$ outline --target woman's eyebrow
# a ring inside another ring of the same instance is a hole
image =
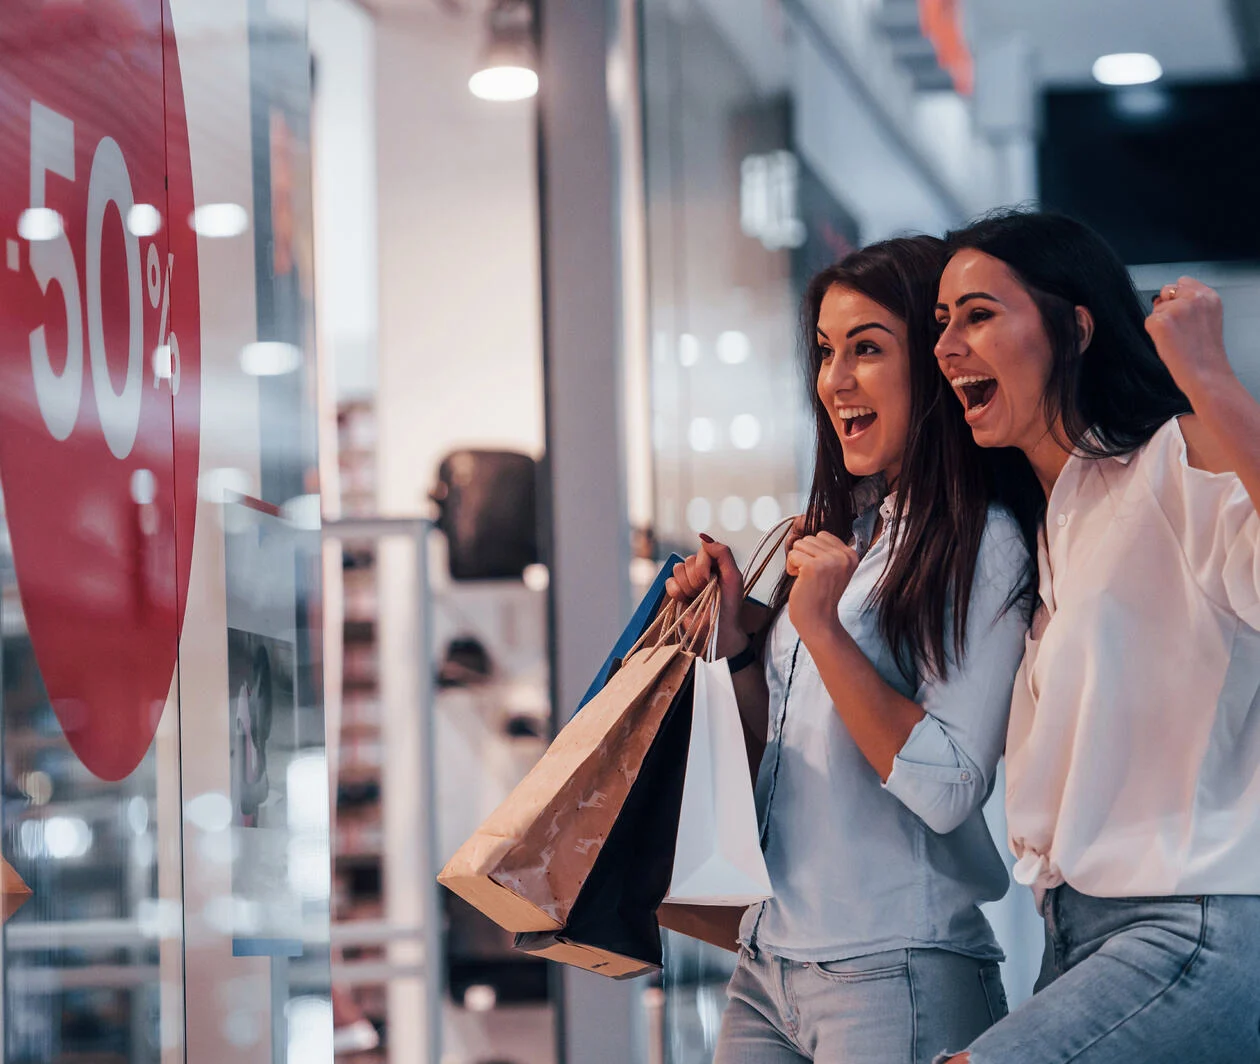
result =
[[[974,291],[963,295],[955,301],[955,307],[961,307],[969,301],[976,299],[986,299],[998,303],[1002,302],[994,296],[986,292],[980,291]],[[934,309],[938,311],[949,312],[949,305],[945,302],[937,302]]]
[[[850,339],[862,332],[869,329],[880,329],[890,334],[888,335],[896,335],[885,325],[878,322],[869,322],[851,328],[846,334],[846,339]]]

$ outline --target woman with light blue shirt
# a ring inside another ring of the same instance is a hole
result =
[[[925,1064],[947,1046],[965,1044],[1007,1013],[998,964],[1003,955],[979,906],[1004,896],[1009,878],[981,815],[1005,739],[1011,692],[1027,629],[1031,539],[1039,487],[1013,454],[977,449],[934,364],[931,319],[944,245],[931,237],[891,240],[854,253],[813,280],[803,307],[818,450],[809,506],[788,540],[786,570],[771,602],[769,623],[751,634],[741,577],[728,548],[705,537],[702,550],[677,567],[667,590],[681,602],[695,597],[716,565],[722,592],[718,655],[728,657],[749,741],[763,748],[756,788],[762,838],[774,899],[748,909],[741,927],[741,951],[717,1048],[715,1064]]]

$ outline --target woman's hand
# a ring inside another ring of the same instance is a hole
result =
[[[747,635],[740,629],[739,618],[744,596],[743,578],[729,547],[702,534],[701,550],[676,565],[666,584],[666,593],[683,605],[689,605],[711,580],[715,564],[719,579],[720,597],[718,638],[716,652],[718,657],[728,657],[738,653],[747,645]]]
[[[1145,323],[1146,330],[1153,340],[1159,355],[1178,385],[1197,408],[1197,396],[1234,376],[1226,354],[1223,339],[1223,308],[1219,295],[1211,288],[1192,278],[1183,276],[1176,283],[1163,286]]]
[[[784,546],[785,556],[789,554],[797,542],[806,536],[807,532],[806,515],[802,513],[794,519],[791,527],[784,541]]]
[[[831,628],[838,624],[838,604],[860,561],[857,552],[830,533],[824,531],[814,535],[804,536],[794,541],[788,554],[786,572],[796,578],[788,602],[789,616],[798,633],[807,642],[814,633]]]

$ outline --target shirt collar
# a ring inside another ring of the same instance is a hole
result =
[[[1127,465],[1133,460],[1138,450],[1136,449],[1127,453],[1107,456],[1123,465]],[[1090,429],[1085,435],[1085,441],[1096,446],[1100,445],[1099,438],[1095,429]],[[1071,457],[1089,459],[1093,456],[1083,454],[1079,451],[1075,451]]]
[[[887,479],[880,473],[862,478],[852,489],[851,497],[854,513],[853,531],[855,548],[859,555],[865,556],[871,545],[877,516],[882,517],[886,526],[892,521],[897,493],[887,491]]]
[[[860,479],[851,490],[851,502],[855,518],[863,517],[868,511],[878,507],[887,494],[887,482],[883,473],[877,473]]]

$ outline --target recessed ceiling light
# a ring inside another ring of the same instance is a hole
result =
[[[1158,80],[1163,74],[1162,66],[1154,56],[1144,53],[1115,53],[1099,57],[1093,65],[1092,72],[1095,79],[1104,85],[1119,86],[1147,84]]]
[[[505,66],[487,67],[473,74],[469,82],[470,91],[480,99],[497,102],[508,102],[524,100],[537,94],[539,83],[537,73],[526,66]]]

